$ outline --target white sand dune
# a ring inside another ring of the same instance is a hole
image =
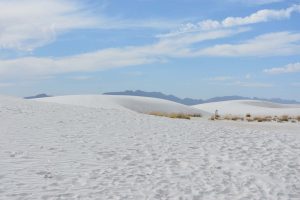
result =
[[[193,114],[197,114],[208,115],[208,113],[195,108],[184,105],[174,102],[162,99],[145,97],[130,96],[100,95],[71,95],[67,96],[61,96],[36,99],[34,99],[38,101],[49,102],[72,105],[83,106],[93,108],[117,109],[121,110],[126,109],[142,113],[160,112],[167,113],[176,113]]]
[[[284,200],[300,198],[300,136],[299,132],[300,124],[285,123],[279,124],[262,123],[256,126],[249,123],[236,123],[214,122],[207,120],[186,120],[157,117],[138,113],[125,109],[92,108],[84,106],[65,105],[61,104],[0,97],[0,199],[7,200],[20,199],[24,200],[41,199],[45,200],[60,199],[126,199],[130,200],[157,199],[203,199],[207,200],[226,199],[279,199]]]
[[[298,104],[280,104],[263,101],[251,100],[233,100],[231,101],[226,101],[209,103],[201,104],[193,106],[195,108],[196,108],[209,112],[214,113],[217,109],[219,114],[224,115],[229,114],[236,115],[240,115],[244,116],[245,114],[249,113],[253,115],[288,115],[295,116],[300,115],[300,105]]]

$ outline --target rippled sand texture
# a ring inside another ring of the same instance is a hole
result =
[[[188,120],[172,119],[145,115],[123,110],[114,109],[92,108],[30,101],[1,97],[0,102],[0,199],[139,199],[207,199],[300,199],[300,124],[287,124],[251,126],[240,123],[211,122],[204,120]]]

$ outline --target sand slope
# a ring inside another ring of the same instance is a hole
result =
[[[201,104],[193,106],[195,108],[196,108],[209,112],[214,113],[216,109],[218,110],[219,114],[224,115],[224,114],[243,115],[243,116],[248,113],[252,114],[253,115],[285,115],[285,114],[290,115],[300,115],[300,105],[296,104],[280,104],[263,101],[249,100],[234,100],[230,101],[226,101],[209,103]]]
[[[141,114],[127,110],[95,108],[59,104],[0,97],[0,199],[10,200],[20,199],[24,200],[41,199],[45,200],[60,199],[124,199],[129,200],[142,199],[203,199],[207,200],[226,199],[300,199],[300,138],[299,131],[300,125],[291,123],[277,124],[263,123],[257,126],[251,126],[247,123],[218,123],[207,120],[184,120],[159,117]]]
[[[196,108],[191,107],[170,101],[161,99],[145,97],[128,96],[102,95],[72,95],[68,96],[61,96],[36,99],[38,101],[59,103],[62,104],[75,105],[89,107],[94,108],[116,109],[121,110],[128,109],[134,111],[142,113],[158,112],[169,113],[177,113],[194,114],[198,114],[207,115],[209,114]]]

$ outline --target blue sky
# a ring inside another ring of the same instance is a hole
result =
[[[270,98],[275,97],[300,100],[300,0],[285,1],[281,0],[212,0],[208,1],[190,0],[132,0],[128,1],[114,0],[25,0],[0,0],[0,94],[24,96],[40,93],[46,93],[54,95],[77,94],[92,94],[113,91],[132,90],[159,91],[181,97],[208,98],[216,96],[235,95]]]

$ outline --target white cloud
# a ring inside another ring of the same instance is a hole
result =
[[[176,35],[189,32],[202,31],[204,31],[216,29],[229,28],[233,27],[253,24],[258,23],[266,22],[274,20],[280,20],[287,19],[291,17],[292,13],[296,12],[300,13],[300,4],[296,5],[294,5],[285,9],[281,9],[277,10],[268,9],[260,10],[245,17],[228,17],[223,20],[219,21],[210,19],[204,20],[197,23],[189,23],[181,25],[181,27],[177,30],[167,34],[165,34],[165,36],[169,36]]]
[[[22,74],[23,76],[30,75],[34,76],[41,75],[47,75],[63,73],[69,72],[92,71],[101,70],[118,67],[125,66],[143,64],[151,62],[154,62],[155,58],[153,56],[148,58],[149,57],[142,52],[138,52],[144,50],[141,48],[126,48],[122,49],[109,49],[95,52],[91,53],[83,54],[67,57],[57,58],[48,58],[28,57],[9,60],[0,60],[0,74],[13,75]]]
[[[73,29],[86,28],[95,26],[99,22],[88,14],[77,1],[57,0],[45,1],[47,0],[28,0],[24,1],[20,0],[0,0],[0,28],[1,32],[0,37],[0,48],[11,49],[16,49],[30,51],[37,47],[39,47],[54,40],[56,36],[62,33]]]
[[[97,16],[90,11],[95,8],[89,8],[83,4],[83,1],[77,0],[0,0],[0,49],[11,49],[25,51],[30,51],[55,41],[56,37],[71,30],[92,28],[95,29],[107,29],[142,28],[151,28],[166,29],[177,26],[177,22],[158,19],[133,20],[114,17],[106,17],[102,12],[101,8],[97,9]]]
[[[0,88],[6,87],[10,87],[15,85],[13,83],[9,83],[3,82],[5,83],[0,83]]]
[[[247,79],[251,79],[252,75],[250,74],[246,74],[245,77]]]
[[[235,80],[239,79],[238,77],[228,76],[215,76],[217,77],[212,77],[204,80],[215,81],[226,82]],[[248,80],[252,78],[252,75],[248,73],[248,75],[247,73],[244,77],[244,79]]]
[[[275,87],[272,84],[266,83],[250,82],[244,82],[238,81],[231,84],[234,85],[243,87],[247,87],[260,88],[266,88]]]
[[[257,23],[266,22],[273,20],[280,20],[290,18],[291,14],[294,12],[300,12],[300,5],[294,5],[285,9],[275,10],[268,9],[260,10],[248,16],[244,17],[228,17],[221,21],[211,20],[206,20],[198,23],[198,25],[201,29],[205,30],[219,28],[225,28],[237,26],[253,24]]]
[[[143,72],[139,71],[130,71],[128,72],[123,72],[122,74],[126,76],[135,77],[143,76],[145,74]]]
[[[83,72],[98,71],[116,68],[154,63],[165,62],[170,58],[212,56],[262,56],[299,54],[300,50],[300,46],[292,42],[300,41],[300,34],[284,32],[268,34],[260,36],[241,44],[231,45],[219,45],[199,50],[195,50],[191,47],[196,43],[214,39],[228,37],[239,33],[241,30],[232,30],[226,29],[200,33],[199,32],[182,35],[170,38],[161,38],[158,42],[151,45],[126,47],[122,48],[112,48],[88,53],[65,57],[27,57],[12,59],[0,60],[0,76],[5,77],[33,77],[46,76],[71,72]]]
[[[278,74],[289,73],[293,73],[300,72],[300,63],[298,62],[299,63],[294,63],[286,65],[287,66],[273,68],[267,69],[264,70],[265,73],[272,74]]]
[[[300,87],[300,82],[295,82],[291,84],[291,86],[298,87]]]
[[[51,57],[27,57],[12,59],[0,60],[0,76],[17,76],[21,77],[30,76],[46,76],[56,74],[72,72],[83,72],[104,70],[113,68],[147,64],[151,63],[164,62],[171,57],[191,57],[190,53],[189,46],[196,43],[208,40],[227,37],[240,33],[242,30],[217,30],[215,31],[200,33],[196,33],[178,36],[172,39],[168,38],[161,38],[158,42],[151,45],[126,47],[122,48],[113,48],[82,54],[72,56],[55,58]]]
[[[229,0],[229,1],[237,3],[238,2],[247,4],[252,5],[261,5],[275,3],[285,1],[283,0]]]
[[[83,81],[88,80],[92,78],[91,76],[86,76],[83,75],[79,76],[74,76],[70,77],[70,79],[79,81]]]
[[[234,86],[244,87],[255,88],[266,88],[273,87],[273,85],[268,83],[253,82],[249,82],[249,80],[251,77],[250,73],[243,77],[245,78],[241,78],[229,76],[221,76],[213,77],[206,80],[213,81],[209,83],[211,83],[219,85],[223,85]]]
[[[258,36],[256,38],[243,42],[239,44],[225,44],[217,45],[203,49],[193,53],[194,54],[200,56],[228,56],[232,57],[241,56],[277,56],[298,55],[300,52],[300,33],[280,32],[270,33]]]
[[[227,76],[217,76],[219,77],[214,77],[207,79],[210,81],[224,81],[233,80],[234,78],[235,77]]]

